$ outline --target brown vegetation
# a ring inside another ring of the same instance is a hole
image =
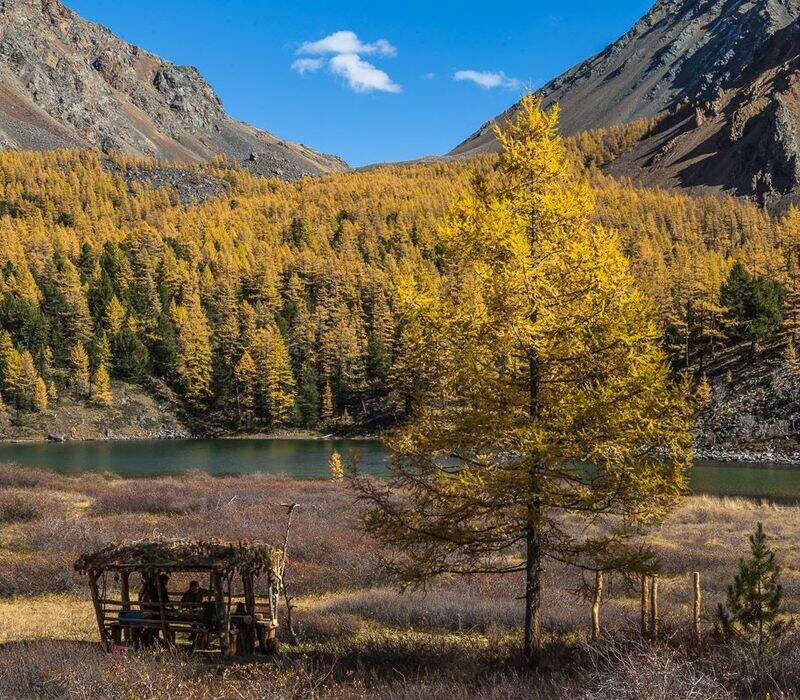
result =
[[[439,580],[426,591],[398,594],[382,576],[376,545],[357,531],[352,496],[342,484],[256,476],[216,478],[197,473],[175,478],[129,481],[96,475],[68,478],[9,466],[0,468],[0,503],[14,503],[22,492],[33,506],[20,517],[0,525],[0,697],[216,697],[428,697],[437,693],[451,696],[468,689],[473,697],[553,697],[582,694],[586,697],[723,697],[789,689],[796,685],[800,640],[789,634],[777,653],[759,662],[745,649],[717,646],[708,639],[712,612],[736,569],[736,557],[747,550],[746,534],[762,519],[783,564],[787,613],[796,614],[800,605],[800,553],[793,544],[800,534],[800,507],[692,496],[650,539],[662,561],[661,594],[662,639],[652,644],[638,637],[639,594],[614,577],[606,581],[601,615],[603,631],[599,644],[590,643],[590,602],[584,598],[581,579],[554,566],[548,570],[545,624],[549,648],[544,675],[534,678],[517,665],[520,580],[513,576]],[[218,667],[203,661],[161,653],[126,656],[102,654],[84,580],[71,569],[78,554],[117,540],[154,536],[279,540],[284,524],[282,509],[272,507],[289,500],[301,503],[290,545],[289,584],[297,606],[294,616],[300,644],[286,644],[280,660]],[[693,570],[701,570],[704,601],[703,645],[692,644],[692,578]]]

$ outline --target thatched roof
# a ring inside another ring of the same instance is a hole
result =
[[[111,545],[93,553],[85,553],[75,562],[75,569],[80,572],[111,570],[115,571],[168,570],[204,570],[268,572],[276,578],[280,573],[283,555],[281,551],[263,543],[247,541],[229,543],[213,540],[209,541],[158,538],[146,540],[130,541]]]

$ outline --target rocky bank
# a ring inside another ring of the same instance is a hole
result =
[[[24,413],[20,414],[8,408],[0,409],[0,441],[85,440],[171,439],[192,437],[191,430],[180,416],[180,412],[168,389],[162,383],[153,383],[149,392],[138,386],[114,381],[113,385],[114,405],[111,409],[100,408],[70,400],[64,400],[51,409],[39,414]]]
[[[700,417],[697,430],[697,454],[699,458],[745,461],[759,461],[800,464],[800,362],[786,358],[786,343],[782,342],[758,351],[753,359],[747,346],[735,348],[719,355],[708,368],[708,377],[712,392],[711,401]]]

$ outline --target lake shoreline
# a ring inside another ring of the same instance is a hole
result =
[[[255,440],[260,441],[272,441],[276,440],[299,441],[380,441],[383,436],[379,433],[347,434],[301,429],[286,429],[266,432],[251,432],[222,435],[207,435],[197,434],[187,435],[121,436],[78,438],[55,436],[42,436],[7,439],[0,437],[0,444],[33,445],[59,443],[84,443],[121,444],[141,442],[156,442],[173,443],[179,441],[199,441],[204,440],[237,441]],[[784,452],[777,450],[760,450],[729,447],[695,448],[694,453],[695,462],[706,462],[739,463],[767,467],[777,465],[788,467],[800,466],[800,452]]]
[[[178,441],[207,440],[233,441],[238,440],[298,440],[333,441],[343,440],[356,441],[378,441],[382,438],[381,434],[368,433],[358,434],[347,434],[299,429],[266,432],[246,433],[238,433],[223,435],[207,435],[199,434],[181,435],[119,436],[75,438],[60,435],[11,438],[0,437],[0,444],[12,444],[29,445],[63,443],[110,443],[159,442],[170,443]]]
[[[694,452],[695,461],[710,461],[728,463],[738,463],[749,464],[755,467],[783,466],[788,467],[800,466],[800,452],[784,453],[779,451],[765,450],[751,450],[731,448],[696,448]]]

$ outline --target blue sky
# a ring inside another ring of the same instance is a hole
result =
[[[342,156],[353,165],[402,160],[446,152],[486,121],[512,104],[528,86],[536,87],[602,48],[626,31],[648,8],[651,0],[563,0],[556,4],[531,0],[521,5],[444,0],[379,2],[366,0],[283,2],[260,0],[144,0],[117,3],[110,0],[65,0],[66,4],[86,18],[106,25],[125,39],[177,63],[196,66],[218,92],[230,114],[282,137]]]

